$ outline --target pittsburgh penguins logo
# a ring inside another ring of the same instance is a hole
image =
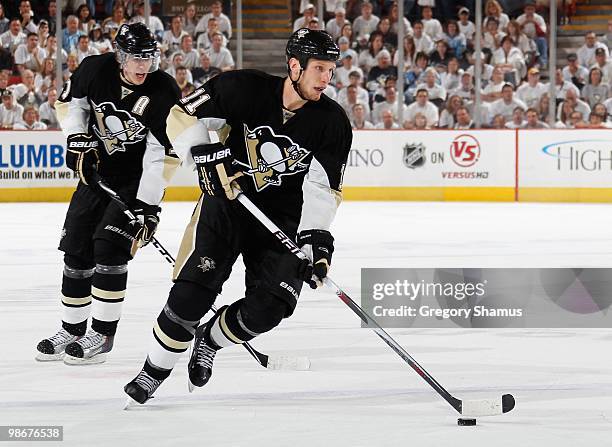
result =
[[[251,130],[244,124],[245,145],[247,149],[249,164],[239,163],[248,169],[244,173],[251,176],[258,192],[270,185],[280,186],[283,175],[292,175],[307,169],[308,165],[302,162],[311,152],[301,147],[286,136],[276,135],[269,126],[260,126]]]
[[[126,145],[133,144],[141,141],[145,138],[146,134],[144,125],[134,118],[126,111],[116,109],[113,103],[109,102],[104,102],[98,105],[94,104],[93,110],[94,110],[97,125],[92,126],[98,138],[103,141],[105,148],[110,156],[116,151],[125,152],[127,149]]]

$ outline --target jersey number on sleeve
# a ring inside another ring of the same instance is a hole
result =
[[[189,95],[179,100],[189,114],[193,114],[198,107],[210,99],[210,95],[205,92],[204,88],[199,88]]]

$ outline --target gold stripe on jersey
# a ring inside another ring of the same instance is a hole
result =
[[[166,132],[170,142],[174,142],[181,133],[198,122],[197,117],[187,114],[180,106],[174,105],[170,111],[166,123]]]
[[[201,195],[190,221],[184,233],[176,259],[175,266],[173,272],[173,281],[177,278],[188,259],[195,250],[195,239],[197,226],[202,206],[202,200],[203,196]]]
[[[169,184],[175,174],[177,169],[180,165],[181,162],[179,158],[171,156],[166,155],[164,159],[163,176],[164,180]]]
[[[165,334],[158,324],[157,322],[153,329],[154,333],[163,344],[172,349],[181,350],[188,350],[191,341],[177,341]]]
[[[69,297],[62,295],[62,300],[61,298],[62,303],[69,305],[79,306],[84,305],[91,303],[92,299],[91,295],[84,297],[79,298]]]
[[[223,312],[219,319],[219,322],[221,330],[224,336],[229,340],[237,344],[241,344],[245,342],[233,334],[232,332],[227,325],[225,318],[227,307]]]
[[[92,295],[95,297],[107,300],[120,300],[125,298],[125,290],[117,291],[109,291],[105,290],[92,286]]]
[[[216,131],[219,141],[224,144],[228,137],[231,130],[231,125],[227,124],[225,124],[225,125]]]

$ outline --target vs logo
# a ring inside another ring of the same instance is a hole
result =
[[[464,134],[456,137],[450,145],[450,151],[453,162],[457,165],[465,168],[470,167],[477,163],[481,154],[481,149],[478,141],[472,135]]]
[[[282,176],[295,174],[307,169],[308,165],[301,162],[310,154],[310,151],[300,147],[287,136],[274,134],[272,128],[263,125],[251,130],[244,124],[245,145],[247,149],[249,164],[239,163],[247,169],[244,173],[250,175],[254,182],[258,192],[271,185],[281,186]]]

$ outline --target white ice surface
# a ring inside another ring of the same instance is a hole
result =
[[[529,330],[409,329],[389,331],[438,381],[459,398],[493,398],[510,391],[518,401],[513,413],[478,420],[477,427],[457,427],[457,414],[431,388],[369,330],[360,328],[358,318],[332,293],[305,288],[294,316],[270,333],[255,340],[252,345],[268,354],[309,355],[313,370],[306,372],[268,371],[257,365],[240,347],[228,348],[217,355],[213,379],[206,387],[191,395],[187,394],[185,358],[146,406],[122,412],[125,397],[122,387],[138,372],[146,356],[152,324],[166,299],[170,284],[170,267],[152,246],[144,249],[130,266],[128,293],[113,352],[106,364],[81,367],[34,362],[36,342],[54,333],[60,321],[59,288],[62,266],[60,253],[56,248],[67,204],[0,204],[0,341],[0,425],[64,425],[64,445],[93,446],[389,446],[473,446],[516,447],[612,446],[612,330],[534,329]],[[332,276],[349,294],[359,299],[360,267],[612,267],[612,207],[606,205],[415,203],[346,203],[342,205],[333,229],[337,242]],[[167,203],[157,237],[174,254],[193,206],[189,203]],[[242,265],[238,264],[217,304],[232,301],[241,296],[243,276]]]

